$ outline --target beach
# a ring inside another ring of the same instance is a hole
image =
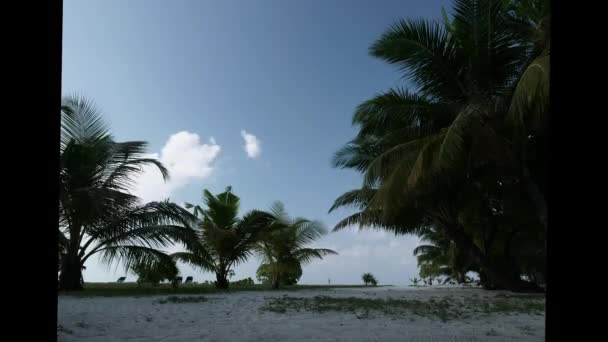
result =
[[[390,315],[374,311],[341,311],[287,310],[283,312],[268,310],[268,303],[286,298],[313,299],[319,296],[341,299],[348,298],[415,301],[427,303],[440,301],[445,298],[463,305],[471,301],[490,300],[511,294],[500,291],[486,291],[475,288],[370,287],[366,288],[337,288],[294,291],[250,291],[196,295],[185,295],[180,297],[204,297],[207,301],[178,303],[167,302],[167,296],[115,297],[87,297],[60,295],[58,299],[58,323],[61,327],[57,341],[161,341],[166,342],[191,341],[430,341],[544,341],[545,313],[480,312],[462,317],[452,317],[446,320],[405,313]]]

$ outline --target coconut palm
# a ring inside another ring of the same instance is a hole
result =
[[[453,19],[444,19],[444,24],[410,20],[402,21],[392,27],[370,48],[373,55],[399,67],[419,90],[415,96],[398,89],[380,95],[360,107],[360,116],[367,122],[372,115],[374,123],[393,115],[409,121],[407,125],[393,126],[393,130],[407,130],[417,134],[399,134],[401,141],[396,143],[370,165],[366,179],[374,181],[381,177],[385,182],[379,189],[376,202],[390,210],[399,194],[423,190],[428,180],[438,176],[447,177],[446,172],[462,176],[473,173],[477,165],[489,162],[516,170],[525,182],[530,180],[526,164],[516,158],[526,151],[514,151],[501,135],[501,122],[508,115],[509,121],[521,128],[528,122],[534,122],[537,130],[542,130],[548,99],[549,70],[548,5],[546,1],[457,0],[454,5]],[[546,213],[538,186],[527,184],[526,191],[539,207],[539,219],[544,222]],[[515,137],[519,140],[530,135],[520,133]],[[406,153],[416,147],[419,153]],[[531,120],[525,120],[523,116],[532,116]]]
[[[159,161],[145,157],[146,143],[141,141],[114,142],[100,113],[90,100],[80,97],[66,97],[63,101],[61,112],[60,177],[60,218],[58,231],[60,251],[60,288],[66,290],[81,289],[82,267],[91,256],[100,253],[102,261],[107,263],[122,262],[127,270],[136,266],[152,268],[176,268],[171,258],[158,249],[176,242],[186,244],[194,238],[194,232],[187,227],[191,220],[190,214],[176,205],[167,201],[142,204],[139,198],[129,193],[135,175],[142,171],[142,166],[151,165],[157,167],[166,180],[169,174]]]
[[[301,272],[301,267],[311,262],[316,259],[321,259],[328,255],[337,255],[337,253],[330,249],[318,248],[310,248],[306,246],[318,239],[327,232],[322,222],[300,218],[291,218],[287,213],[282,202],[275,202],[271,208],[271,212],[273,216],[274,220],[269,230],[262,234],[260,240],[255,246],[255,250],[262,259],[262,267],[269,269],[271,276],[271,283],[273,288],[278,288],[282,280],[289,274]]]
[[[262,211],[252,210],[239,218],[240,199],[232,191],[232,187],[227,187],[225,192],[215,195],[205,189],[203,195],[206,208],[186,203],[186,208],[193,209],[193,214],[200,219],[197,225],[200,232],[200,237],[195,244],[189,245],[186,251],[171,254],[175,260],[190,264],[205,271],[214,272],[216,276],[216,287],[226,289],[229,285],[228,277],[232,268],[245,261],[252,255],[254,246],[258,239],[259,234],[270,226],[273,221],[273,215]]]
[[[508,279],[493,266],[466,231],[459,219],[460,205],[467,202],[460,193],[478,177],[490,172],[496,175],[518,173],[520,168],[511,145],[502,136],[502,122],[513,105],[511,99],[537,50],[530,42],[529,32],[516,27],[510,2],[494,0],[457,0],[454,4],[452,18],[445,17],[443,23],[420,20],[401,20],[390,28],[370,49],[372,55],[398,66],[416,89],[415,93],[406,89],[396,88],[376,96],[358,107],[352,122],[359,127],[359,133],[349,144],[335,154],[334,166],[357,169],[364,174],[364,189],[374,188],[374,195],[366,199],[365,209],[352,218],[361,221],[366,212],[365,222],[399,222],[390,216],[402,215],[404,210],[422,210],[432,224],[445,231],[463,250],[467,250],[500,282],[513,289],[527,287],[518,279]]]

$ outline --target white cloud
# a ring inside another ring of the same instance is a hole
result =
[[[259,139],[255,136],[252,134],[248,133],[244,130],[241,130],[241,135],[243,138],[245,143],[244,148],[247,154],[247,155],[250,159],[254,159],[258,157],[261,153],[261,143]]]
[[[195,180],[200,180],[208,178],[214,169],[214,163],[218,156],[221,148],[212,137],[209,144],[201,144],[199,136],[194,133],[184,131],[171,135],[159,153],[155,153],[148,156],[157,159],[169,170],[170,179],[164,182],[161,174],[156,167],[150,166],[146,166],[143,173],[137,178],[133,193],[141,198],[145,202],[161,200],[169,198],[175,190],[186,185]]]

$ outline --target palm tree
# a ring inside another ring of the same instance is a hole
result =
[[[200,236],[196,243],[188,246],[186,251],[171,254],[175,260],[187,263],[206,271],[216,273],[216,288],[226,289],[229,285],[228,277],[232,268],[245,261],[251,256],[254,246],[261,232],[269,227],[273,220],[273,215],[262,211],[254,210],[247,213],[240,219],[238,215],[241,200],[232,191],[231,187],[227,187],[225,192],[215,195],[205,189],[203,195],[206,209],[186,203],[186,208],[192,208],[194,215],[201,219],[197,224],[200,231]]]
[[[262,259],[262,265],[259,267],[269,268],[271,276],[271,283],[273,288],[278,288],[283,278],[290,273],[301,272],[301,266],[302,266],[316,259],[321,259],[328,255],[338,255],[332,249],[314,248],[305,247],[327,233],[323,223],[317,221],[313,221],[303,218],[290,218],[281,202],[275,202],[271,208],[271,212],[274,218],[273,222],[269,229],[261,236],[260,240],[255,246],[255,250]]]
[[[60,251],[60,290],[81,290],[82,267],[93,254],[101,253],[101,260],[108,263],[123,261],[127,270],[137,266],[151,268],[163,267],[176,269],[172,259],[157,248],[170,246],[173,242],[186,244],[193,239],[194,233],[188,226],[192,219],[187,211],[170,202],[154,202],[142,204],[139,198],[129,193],[135,175],[139,173],[144,165],[155,165],[161,172],[164,178],[168,178],[168,172],[157,160],[144,157],[146,143],[140,141],[114,142],[99,112],[91,102],[81,97],[68,97],[63,100],[60,152],[60,219],[58,232]]]
[[[446,276],[446,282],[452,280],[462,283],[466,281],[466,273],[469,271],[477,271],[473,267],[475,266],[469,254],[459,248],[453,241],[446,237],[442,230],[433,229],[429,229],[421,235],[422,240],[427,243],[416,247],[413,252],[417,259],[420,270],[420,276],[424,278],[431,277]]]
[[[374,189],[372,198],[367,198],[365,209],[352,218],[360,224],[389,222],[400,223],[394,217],[403,215],[403,211],[421,210],[431,223],[442,230],[463,250],[469,250],[473,257],[504,286],[514,289],[528,288],[520,279],[510,279],[496,269],[467,233],[459,219],[461,205],[467,203],[460,193],[478,177],[490,171],[496,175],[516,173],[519,167],[511,144],[502,136],[503,128],[501,124],[509,111],[512,96],[537,51],[529,42],[531,37],[523,30],[515,29],[513,16],[503,1],[493,0],[456,0],[453,16],[442,23],[420,20],[401,20],[390,28],[371,48],[371,54],[397,66],[414,85],[416,93],[398,87],[378,95],[359,106],[352,122],[359,127],[359,133],[349,144],[335,154],[334,166],[357,169],[364,174],[364,189]]]

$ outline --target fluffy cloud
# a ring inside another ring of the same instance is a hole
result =
[[[261,146],[260,141],[257,137],[252,134],[248,133],[244,130],[241,130],[241,136],[243,137],[245,145],[243,146],[245,151],[246,151],[247,155],[250,159],[254,159],[258,157],[261,153]]]
[[[165,144],[159,153],[150,154],[149,157],[155,158],[161,161],[165,167],[169,170],[170,179],[165,183],[160,173],[155,167],[147,166],[142,174],[137,178],[133,193],[142,198],[144,202],[161,200],[169,198],[174,191],[182,187],[195,180],[200,180],[208,178],[211,174],[213,170],[213,165],[219,154],[221,148],[216,143],[212,136],[210,142],[201,144],[200,138],[197,134],[184,131],[172,135]]]

